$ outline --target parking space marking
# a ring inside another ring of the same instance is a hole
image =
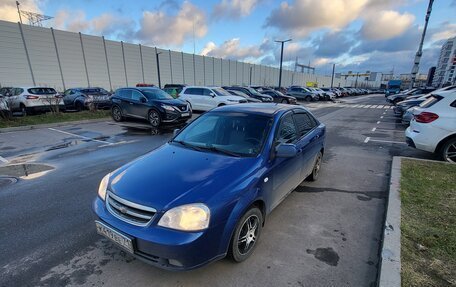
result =
[[[3,157],[1,155],[0,157],[0,161],[4,163],[9,163],[9,161]]]
[[[370,139],[370,137],[366,137],[366,140],[365,138],[364,143],[368,143]]]
[[[372,132],[376,132],[374,131],[378,128],[374,127],[372,130]]]
[[[382,122],[378,121],[377,120],[377,124],[380,124]]]
[[[82,138],[88,140],[105,144],[106,145],[112,145],[114,144],[106,141],[104,141],[95,139],[88,137],[82,136],[77,134],[71,133],[64,131],[52,128],[47,128],[50,130],[61,133],[76,137]]]
[[[369,141],[374,142],[389,143],[402,144],[406,144],[405,142],[393,141],[386,140],[374,139],[369,138]]]

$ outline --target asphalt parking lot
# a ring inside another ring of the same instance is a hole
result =
[[[340,103],[320,102],[307,105],[317,118],[327,125],[327,146],[320,178],[314,183],[304,182],[284,201],[269,216],[255,253],[245,262],[237,265],[225,259],[200,269],[186,272],[168,272],[145,264],[126,254],[96,234],[91,204],[96,195],[99,182],[104,175],[125,163],[160,146],[171,137],[172,131],[168,130],[153,136],[146,130],[126,128],[109,121],[5,133],[0,133],[0,157],[4,163],[38,164],[43,167],[43,172],[21,178],[15,174],[14,181],[0,181],[0,248],[0,286],[60,286],[64,285],[109,286],[353,286],[376,286],[378,258],[392,156],[399,155],[430,159],[432,155],[407,147],[403,135],[404,127],[397,121],[390,106],[386,105],[383,94],[343,99]]]

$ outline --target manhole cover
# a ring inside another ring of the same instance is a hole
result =
[[[18,180],[16,178],[12,177],[0,177],[0,187],[1,187],[13,184],[17,182]]]

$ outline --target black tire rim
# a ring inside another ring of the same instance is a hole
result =
[[[157,127],[159,126],[160,122],[160,118],[157,112],[153,111],[152,110],[149,114],[149,121],[152,126]]]
[[[26,108],[23,106],[21,108],[21,112],[23,116],[26,116],[27,114]]]
[[[287,104],[288,102],[285,98],[284,100],[283,98],[282,103]]]
[[[308,96],[304,99],[308,102],[310,102],[311,101],[311,97]]]
[[[120,109],[118,107],[114,107],[112,111],[112,114],[115,121],[120,121],[122,116],[121,113]]]
[[[260,221],[257,215],[250,215],[243,223],[238,236],[237,243],[237,247],[240,254],[243,255],[248,254],[252,249],[255,246],[257,238],[258,238],[259,226]]]
[[[446,146],[443,154],[444,160],[452,163],[456,163],[456,141],[452,142],[451,142],[447,145]]]
[[[316,178],[318,177],[319,171],[321,167],[321,158],[322,158],[320,154],[317,157],[313,171],[313,177]]]

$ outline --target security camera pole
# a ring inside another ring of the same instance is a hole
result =
[[[281,88],[282,72],[283,55],[284,43],[287,42],[292,41],[292,39],[289,39],[285,40],[275,40],[275,42],[280,43],[281,43],[281,52],[280,63],[279,80],[279,89]]]
[[[421,39],[418,50],[415,56],[414,63],[411,73],[410,89],[414,88],[414,81],[415,83],[416,76],[419,70],[420,58],[421,60],[423,44],[428,24],[428,23],[432,9],[432,7],[434,0],[429,0],[429,3],[425,19],[425,23]]]

